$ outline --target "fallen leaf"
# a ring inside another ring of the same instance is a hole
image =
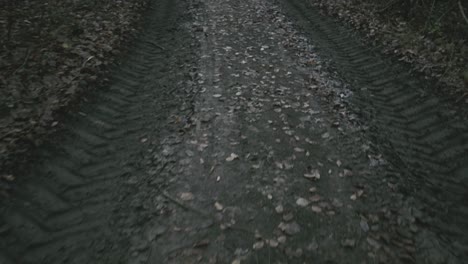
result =
[[[223,95],[219,94],[214,94],[213,97],[215,98],[219,98]]]
[[[295,147],[294,150],[296,152],[301,153],[305,151],[304,149],[297,147]]]
[[[364,191],[365,190],[360,189],[362,190],[358,190],[357,192],[357,196],[360,197],[363,195]]]
[[[193,248],[199,248],[208,246],[210,242],[208,239],[204,239],[202,240],[201,240],[197,242],[193,245]]]
[[[301,197],[297,199],[296,202],[297,205],[303,207],[305,207],[309,205],[309,201]]]
[[[317,242],[316,239],[312,239],[314,240],[307,246],[307,250],[312,251],[314,251],[318,249],[318,247],[319,247]]]
[[[223,210],[224,206],[223,208],[223,205],[218,202],[215,202],[214,207],[215,205],[216,210],[220,211]]]
[[[317,213],[321,213],[322,212],[322,208],[316,205],[312,205],[311,209],[312,209],[313,212]]]
[[[13,175],[9,174],[8,175],[4,175],[0,177],[1,178],[5,179],[7,181],[11,182],[15,180],[15,177]]]
[[[316,194],[314,195],[311,197],[310,196],[310,201],[313,202],[317,202],[321,200],[322,199],[320,195]]]
[[[268,243],[270,247],[275,248],[279,245],[279,242],[277,240],[271,239],[272,240],[268,240]]]
[[[253,244],[253,249],[255,250],[259,250],[263,248],[264,246],[264,241],[259,241]]]
[[[351,170],[345,169],[344,168],[343,174],[346,178],[347,177],[353,176],[353,172]]]
[[[308,179],[316,180],[320,179],[320,173],[318,169],[315,169],[313,170],[309,173],[304,174],[304,177]]]
[[[291,221],[294,217],[295,216],[291,213],[286,213],[288,214],[283,215],[283,220],[287,222]]]
[[[343,204],[339,199],[335,198],[334,198],[332,202],[332,204],[334,207],[338,207],[338,208],[343,206]]]
[[[190,192],[184,192],[180,194],[180,199],[184,201],[189,201],[194,199],[194,195]]]
[[[275,163],[276,167],[280,168],[278,169],[283,169],[283,163],[279,162],[276,161]]]
[[[284,209],[282,205],[279,205],[275,207],[275,209],[276,213],[280,214],[283,213]]]
[[[356,243],[355,239],[346,239],[341,242],[341,243],[343,247],[346,247],[351,248],[355,246],[356,244]]]
[[[231,153],[229,157],[226,158],[226,161],[230,162],[234,160],[234,159],[238,159],[239,156],[237,154],[233,153]]]
[[[368,239],[366,239],[369,244],[376,249],[379,249],[381,247],[380,243],[373,239],[369,237],[366,238]]]
[[[361,229],[365,232],[368,232],[369,230],[369,226],[366,220],[365,219],[361,219],[360,224]]]
[[[283,243],[282,244],[286,242],[287,238],[286,236],[281,236],[280,237],[279,236],[277,240],[279,243]]]
[[[300,232],[300,226],[295,222],[291,222],[293,223],[289,223],[285,224],[284,232],[289,235],[294,235]]]
[[[204,149],[208,147],[208,144],[203,143],[199,145],[197,149],[200,151],[204,151]]]

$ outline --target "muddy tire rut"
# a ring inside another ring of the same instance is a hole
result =
[[[167,74],[174,67],[181,68],[177,61],[185,54],[172,58],[170,53],[180,48],[176,27],[181,14],[176,10],[182,8],[172,0],[153,1],[146,15],[145,29],[112,73],[110,86],[88,96],[77,112],[67,115],[59,132],[34,153],[35,159],[21,171],[26,171],[11,188],[10,198],[2,202],[0,224],[2,232],[0,243],[0,263],[121,263],[125,256],[123,252],[119,252],[119,233],[112,228],[116,219],[114,213],[125,207],[125,184],[131,176],[137,174],[138,168],[132,164],[140,151],[139,147],[148,130],[148,119],[154,122],[165,117],[177,103],[171,102],[156,104],[151,100],[155,98],[162,100],[176,88],[175,74]],[[105,256],[104,251],[113,251],[112,257]]]
[[[436,85],[427,80],[422,80],[420,76],[411,73],[408,67],[378,54],[378,50],[366,45],[353,30],[339,25],[333,19],[321,15],[319,10],[308,5],[307,1],[289,0],[283,2],[287,11],[321,51],[321,55],[330,59],[333,66],[350,84],[354,95],[349,101],[353,110],[361,116],[361,121],[370,127],[368,134],[374,138],[381,151],[387,155],[400,174],[400,181],[405,183],[404,191],[410,196],[417,196],[425,206],[424,210],[428,215],[427,224],[456,239],[450,247],[467,257],[467,239],[468,225],[463,223],[468,216],[467,190],[468,186],[468,126],[466,110],[453,104],[455,100],[437,92]]]

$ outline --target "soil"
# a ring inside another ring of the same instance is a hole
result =
[[[279,0],[275,3],[265,0],[152,0],[142,29],[122,63],[113,71],[108,87],[87,94],[78,109],[67,114],[56,133],[31,155],[35,158],[28,165],[17,169],[17,180],[1,182],[9,189],[0,206],[0,263],[395,263],[464,263],[468,258],[467,192],[468,182],[468,123],[466,111],[454,105],[451,99],[435,92],[436,87],[421,76],[409,73],[408,67],[369,48],[351,29],[342,27],[310,5],[298,0]]]

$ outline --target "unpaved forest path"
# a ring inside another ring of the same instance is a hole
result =
[[[367,49],[351,34],[296,0],[274,2],[266,0],[154,0],[148,13],[145,29],[128,55],[115,70],[111,87],[90,96],[77,112],[69,115],[59,135],[37,151],[35,160],[27,167],[0,208],[0,263],[464,263],[468,256],[468,217],[467,121],[449,105],[449,100],[429,94],[425,82],[404,73],[399,66]]]

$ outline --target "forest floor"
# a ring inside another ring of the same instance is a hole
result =
[[[15,163],[28,162],[31,149],[40,145],[45,137],[55,131],[56,127],[62,120],[62,114],[80,102],[82,93],[103,87],[108,83],[109,70],[123,51],[126,43],[133,37],[148,1],[144,0],[120,1],[91,1],[87,0],[75,1],[6,1],[0,1],[0,72],[0,134],[0,165],[2,169],[1,178],[11,174]]]
[[[382,54],[363,40],[352,28],[343,27],[308,3],[300,0],[283,0],[273,3],[267,0],[151,0],[141,29],[128,51],[109,75],[109,81],[103,88],[81,94],[82,103],[69,112],[54,126],[57,131],[31,152],[29,164],[14,169],[3,181],[5,197],[0,204],[0,263],[389,263],[465,263],[468,258],[468,204],[468,123],[466,110],[454,103],[452,95],[442,93],[434,82],[410,71],[410,67]]]
[[[441,2],[432,1],[432,5],[426,1],[420,1],[414,6],[404,5],[404,1],[379,1],[307,0],[306,3],[318,8],[325,14],[334,18],[341,23],[347,24],[358,31],[363,39],[381,53],[392,57],[396,60],[406,63],[412,72],[421,73],[427,78],[438,84],[439,90],[446,94],[451,94],[457,103],[468,104],[468,21],[465,16],[468,11],[466,4],[456,0]]]

